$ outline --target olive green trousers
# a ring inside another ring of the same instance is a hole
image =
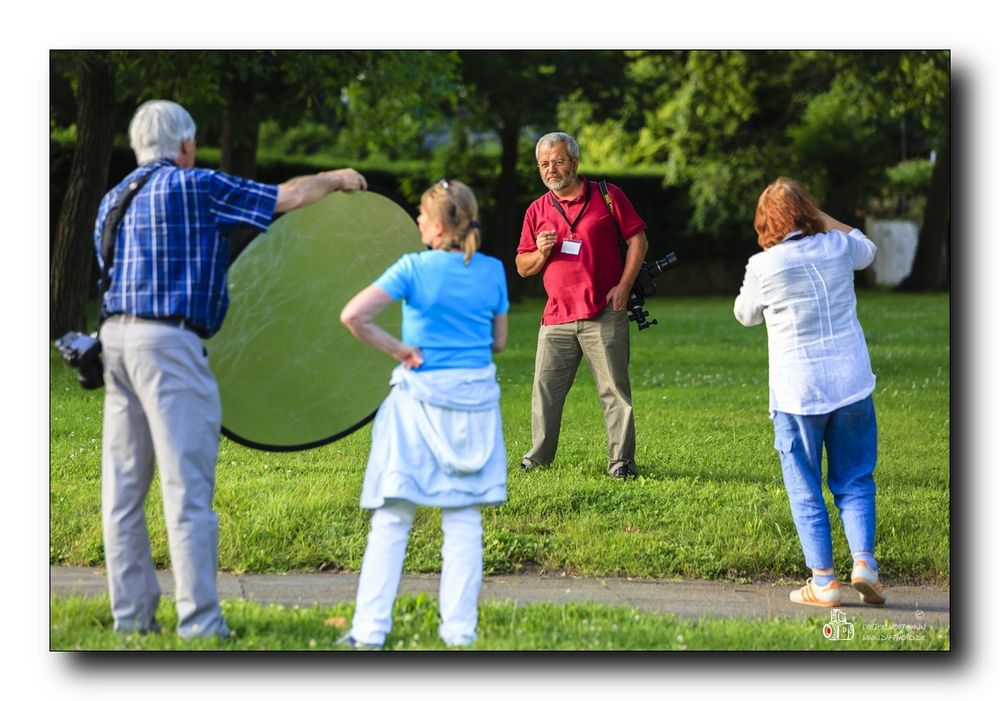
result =
[[[635,431],[630,383],[628,373],[630,343],[627,310],[615,311],[607,307],[594,318],[553,325],[541,325],[537,344],[531,413],[532,447],[524,456],[536,464],[545,465],[552,463],[555,457],[559,438],[565,399],[574,381],[581,359],[585,357],[594,380],[602,406],[607,430],[609,471],[624,463],[633,463],[635,455]]]

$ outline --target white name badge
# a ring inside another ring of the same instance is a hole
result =
[[[561,247],[561,252],[572,255],[579,255],[581,247],[581,241],[563,240]]]

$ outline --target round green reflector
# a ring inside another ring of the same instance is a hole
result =
[[[339,320],[340,311],[352,296],[371,283],[402,255],[420,249],[419,233],[413,217],[389,197],[371,191],[331,194],[314,204],[277,218],[266,231],[252,240],[230,267],[228,275],[230,306],[221,330],[206,342],[210,366],[219,384],[223,414],[223,434],[242,444],[263,450],[284,451],[309,449],[339,439],[368,423],[388,393],[388,378],[397,361],[354,338]],[[399,337],[401,310],[396,302],[379,315],[379,325]]]

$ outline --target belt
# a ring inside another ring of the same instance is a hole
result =
[[[207,333],[200,327],[193,324],[183,317],[154,317],[117,312],[109,315],[107,319],[120,317],[124,320],[133,320],[138,319],[152,322],[165,324],[190,331],[202,338],[208,338]]]

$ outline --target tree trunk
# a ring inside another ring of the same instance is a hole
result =
[[[224,172],[246,178],[256,177],[258,136],[260,120],[246,113],[245,100],[237,87],[226,91],[227,103],[223,113],[220,166]]]
[[[76,70],[78,81],[77,96],[77,137],[66,191],[61,209],[50,261],[50,338],[54,339],[71,330],[85,330],[87,301],[94,281],[95,255],[92,237],[99,203],[106,189],[114,136],[114,77],[107,52],[86,52],[80,58]]]
[[[510,261],[515,254],[519,240],[523,213],[515,210],[517,189],[517,167],[520,127],[511,121],[506,121],[500,131],[501,147],[501,170],[497,186],[495,221],[493,235],[487,237],[484,251],[504,261]],[[511,301],[520,301],[524,291],[524,281],[517,273],[513,265],[505,265],[508,279],[508,295]]]
[[[225,79],[221,87],[225,100],[222,125],[220,165],[221,170],[232,175],[247,178],[256,178],[258,140],[259,136],[260,120],[256,110],[252,109],[252,88],[244,82],[240,82],[234,79]],[[259,232],[251,227],[228,232],[230,265],[242,251]]]
[[[899,284],[897,291],[948,291],[950,287],[950,238],[951,228],[950,205],[950,136],[949,134],[934,165],[924,218],[919,237],[917,250],[911,271],[908,277]]]

